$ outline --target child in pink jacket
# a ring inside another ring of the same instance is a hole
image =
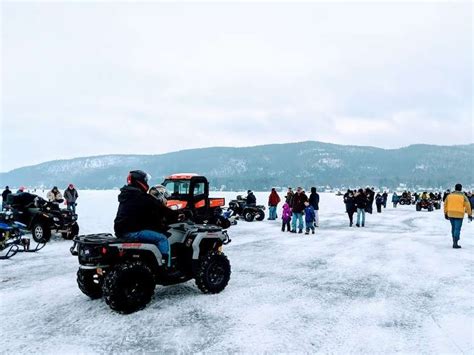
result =
[[[286,203],[283,205],[282,216],[282,232],[286,231],[285,230],[285,225],[289,233],[291,230],[290,226],[290,222],[292,217],[292,212],[290,207],[288,203]]]

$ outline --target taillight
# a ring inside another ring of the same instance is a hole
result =
[[[106,247],[102,247],[101,252],[101,253],[105,255],[107,252],[107,248]]]

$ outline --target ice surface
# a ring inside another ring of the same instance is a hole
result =
[[[280,221],[242,222],[229,230],[233,242],[224,249],[232,264],[232,278],[225,291],[217,295],[202,295],[193,282],[167,287],[157,287],[155,297],[146,309],[130,315],[120,315],[110,310],[103,300],[90,300],[78,290],[75,278],[78,261],[67,252],[72,242],[57,238],[36,254],[19,254],[9,260],[0,261],[0,281],[1,323],[0,351],[8,353],[62,353],[197,352],[340,353],[473,353],[473,224],[464,223],[460,251],[451,248],[449,223],[443,219],[442,211],[416,212],[413,206],[389,207],[380,215],[368,215],[365,229],[349,228],[341,197],[321,193],[321,225],[315,236],[295,235],[280,232]],[[80,191],[78,210],[81,233],[111,232],[117,205],[117,191]],[[257,193],[258,203],[266,204],[267,193]],[[215,193],[216,196],[235,197],[236,193]]]

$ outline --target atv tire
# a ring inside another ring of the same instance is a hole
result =
[[[250,222],[254,221],[255,215],[253,212],[247,211],[245,212],[244,213],[244,217],[245,221]]]
[[[35,222],[37,223],[34,223],[31,230],[32,236],[36,243],[46,243],[50,240],[51,236],[51,230],[44,225],[44,224],[40,222]]]
[[[229,261],[225,254],[216,252],[209,252],[209,253],[201,257],[200,264],[195,279],[197,287],[205,294],[214,294],[219,293],[224,290],[230,280],[231,270],[230,262]]]
[[[111,309],[124,314],[129,314],[144,308],[151,300],[154,293],[155,285],[154,277],[150,268],[146,265],[139,261],[135,261],[118,265],[105,276],[102,288],[104,299]]]
[[[421,207],[418,203],[416,206],[416,211],[421,211],[422,208]]]
[[[70,232],[69,233],[65,232],[62,232],[61,234],[63,238],[64,239],[68,240],[72,240],[73,238],[79,234],[79,226],[76,221],[70,228]]]
[[[256,217],[254,218],[258,221],[261,221],[265,219],[265,212],[261,210],[258,210],[257,214],[256,212]]]
[[[91,270],[79,269],[77,273],[77,281],[79,289],[86,295],[92,299],[97,299],[102,297],[102,281],[101,277],[97,274],[95,270]]]
[[[433,210],[433,206],[429,206],[428,209],[429,212],[432,212]]]

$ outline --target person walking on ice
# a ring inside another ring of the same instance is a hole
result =
[[[468,216],[469,221],[472,221],[472,211],[470,203],[466,195],[462,191],[462,184],[455,184],[455,191],[449,194],[446,198],[444,202],[444,210],[445,218],[449,220],[451,224],[451,231],[453,243],[453,249],[458,249],[462,247],[458,244],[460,237],[461,229],[465,212]]]

